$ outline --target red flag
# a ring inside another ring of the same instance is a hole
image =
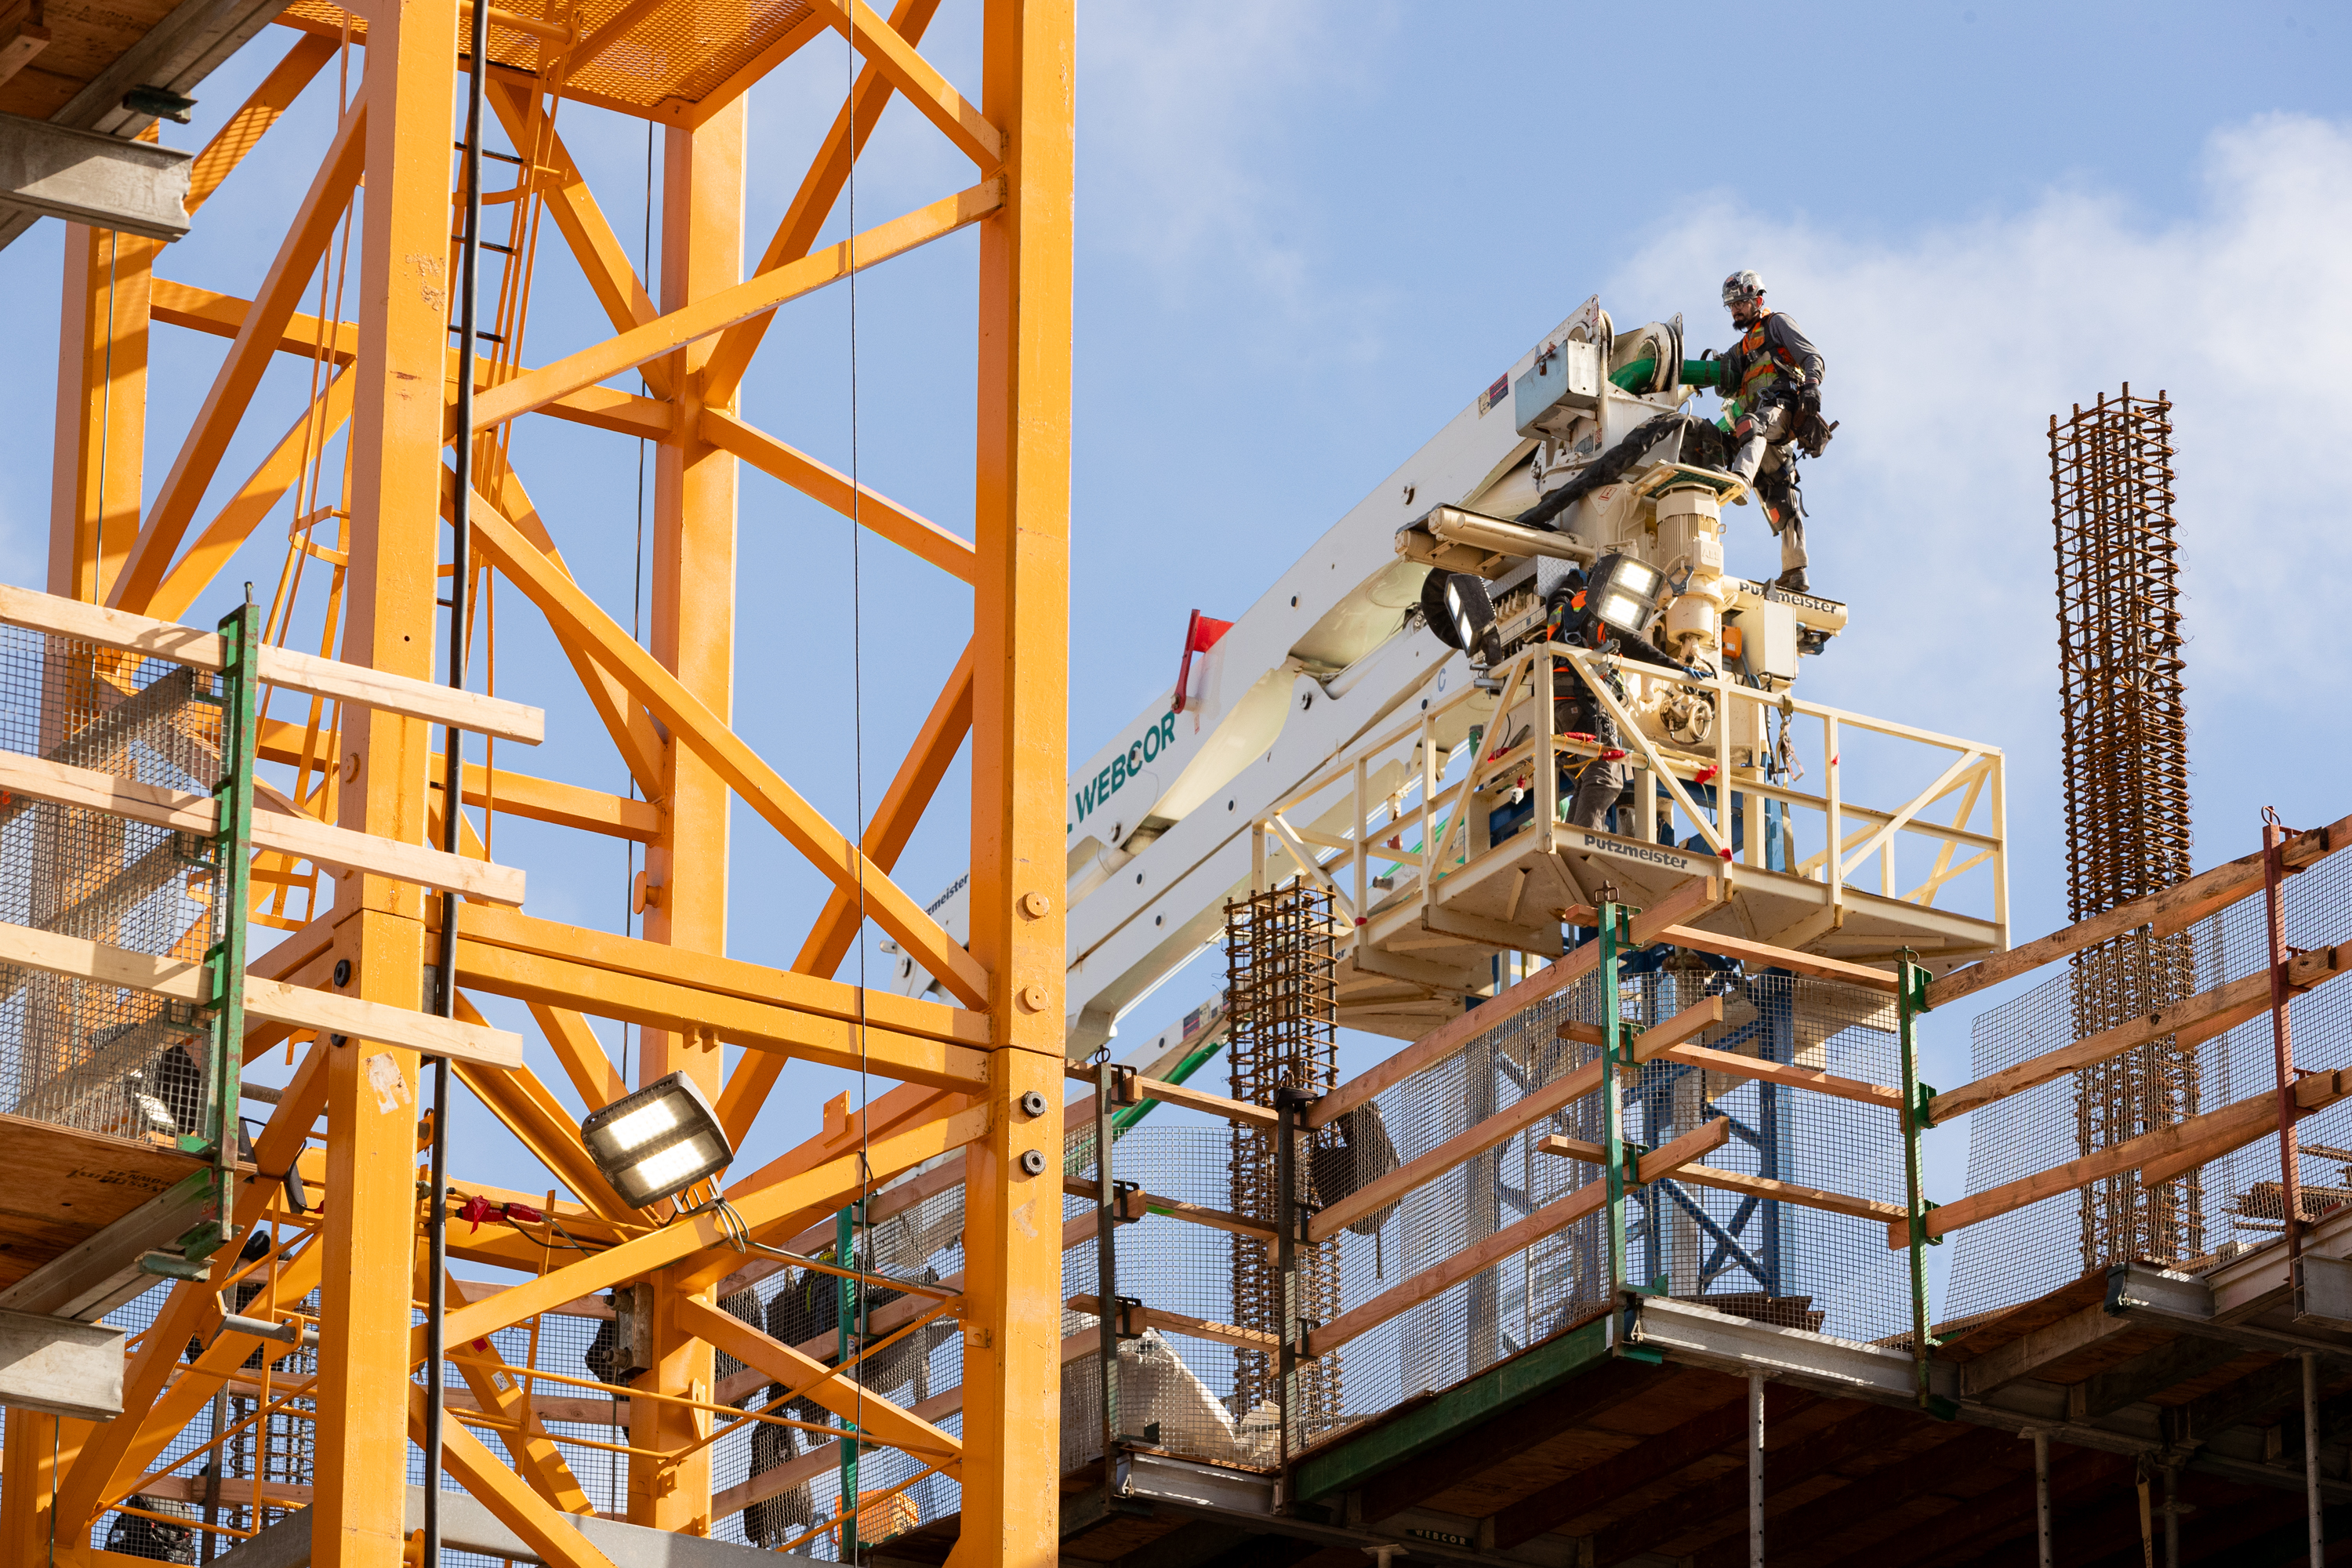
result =
[[[1180,713],[1184,710],[1190,668],[1193,654],[1209,652],[1234,623],[1206,617],[1196,608],[1191,613],[1172,711]]]

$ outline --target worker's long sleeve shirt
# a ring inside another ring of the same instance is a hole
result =
[[[1818,390],[1824,377],[1824,360],[1791,316],[1784,311],[1771,311],[1760,322],[1763,343],[1753,351],[1748,346],[1758,334],[1752,329],[1719,358],[1718,385],[1727,396],[1736,395],[1745,383],[1752,362],[1769,355],[1782,373],[1794,368],[1807,384]]]

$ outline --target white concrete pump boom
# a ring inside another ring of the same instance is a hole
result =
[[[1596,298],[1540,340],[1329,530],[1190,665],[1189,690],[1167,689],[1073,773],[1067,803],[1068,1052],[1082,1057],[1109,1040],[1118,1018],[1223,931],[1225,903],[1250,890],[1255,854],[1334,886],[1346,924],[1415,896],[1412,852],[1382,848],[1386,869],[1364,870],[1372,852],[1349,850],[1360,886],[1351,897],[1311,861],[1371,826],[1362,792],[1385,801],[1387,846],[1403,830],[1402,800],[1473,767],[1463,743],[1491,722],[1502,668],[1451,647],[1423,622],[1419,607],[1433,566],[1487,580],[1511,649],[1538,647],[1545,617],[1536,580],[1605,552],[1648,559],[1673,584],[1658,605],[1659,668],[1698,671],[1680,685],[1635,674],[1633,720],[1652,773],[1693,773],[1716,753],[1771,796],[1763,699],[1779,693],[1784,748],[1799,637],[1810,652],[1845,624],[1843,605],[1769,590],[1725,573],[1717,503],[1747,500],[1731,476],[1678,464],[1679,435],[1637,455],[1623,479],[1579,500],[1545,531],[1507,521],[1584,470],[1644,423],[1676,412],[1695,393],[1681,383],[1680,326],[1655,323],[1619,340]],[[1553,878],[1564,891],[1513,900],[1505,921],[1467,920],[1486,945],[1429,962],[1363,952],[1360,969],[1397,978],[1402,1001],[1363,1003],[1358,1025],[1411,1036],[1486,986],[1488,951],[1559,952],[1558,907],[1576,902],[1571,868]],[[1442,716],[1360,760],[1357,799],[1343,788],[1309,805],[1289,798],[1343,758],[1419,712]],[[1486,796],[1462,788],[1456,804],[1478,851],[1487,848]],[[951,934],[969,929],[961,880],[932,907]],[[899,953],[895,984],[912,994],[929,988],[930,977]],[[1747,704],[1696,687],[1729,680],[1717,667],[1739,668]],[[1725,834],[1696,805],[1679,818],[1713,846]],[[1768,546],[1760,521],[1731,551],[1760,555]],[[1517,736],[1529,705],[1512,708],[1497,736]],[[1150,656],[1177,658],[1174,637]],[[1644,838],[1661,819],[1643,806]]]

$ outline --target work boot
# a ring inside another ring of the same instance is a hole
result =
[[[1804,567],[1796,567],[1784,572],[1775,581],[1773,586],[1783,591],[1802,594],[1810,593],[1807,572]]]

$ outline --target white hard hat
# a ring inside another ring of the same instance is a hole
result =
[[[1765,292],[1765,285],[1759,275],[1752,270],[1743,269],[1733,272],[1726,279],[1722,286],[1722,302],[1727,306],[1744,300],[1759,298]]]

